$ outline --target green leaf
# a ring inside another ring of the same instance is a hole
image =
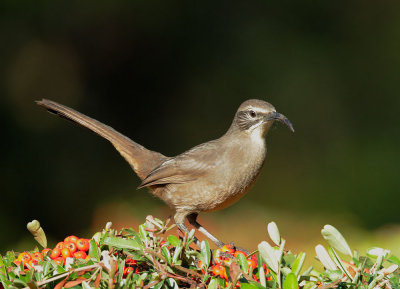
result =
[[[266,285],[266,279],[265,272],[263,266],[260,266],[259,269],[259,276],[260,284],[265,287]]]
[[[175,289],[179,289],[179,287],[176,281],[172,278],[168,278],[167,280],[166,278],[166,285],[169,287],[167,288]]]
[[[206,268],[208,268],[209,264],[210,264],[211,256],[211,252],[209,246],[209,244],[207,240],[203,240],[201,243],[201,247],[200,258]]]
[[[80,284],[82,285],[82,289],[93,289],[89,284],[87,281],[84,281]]]
[[[372,258],[376,258],[380,256],[383,256],[381,257],[386,258],[390,253],[390,251],[382,248],[376,247],[372,247],[367,250],[367,256]]]
[[[169,249],[168,250],[167,246],[163,246],[161,249],[162,256],[163,255],[166,259],[168,264],[171,264],[172,259],[171,256]]]
[[[90,258],[94,258],[96,261],[100,261],[99,248],[97,247],[96,240],[95,242],[92,238],[89,243],[89,254]]]
[[[344,254],[346,254],[352,257],[353,257],[352,251],[351,250],[345,239],[339,231],[334,227],[330,225],[325,225],[323,229],[321,231],[322,235],[328,242],[331,246],[339,251]]]
[[[332,270],[336,270],[337,268],[336,264],[335,263],[331,258],[326,250],[323,246],[319,244],[315,248],[316,253],[319,260],[326,269]]]
[[[249,282],[251,283],[241,283],[241,286],[239,286],[243,289],[262,289],[267,288],[263,286],[258,283],[254,282]]]
[[[207,288],[210,289],[218,289],[218,282],[216,278],[215,278],[211,279],[211,280]]]
[[[400,259],[398,257],[391,255],[393,256],[390,256],[387,260],[392,263],[396,264],[400,266]]]
[[[293,273],[289,273],[285,279],[285,280],[283,284],[283,289],[298,289],[299,287],[296,275]]]
[[[306,254],[303,252],[301,252],[297,257],[292,266],[291,272],[295,274],[297,276],[299,275],[300,271],[302,268],[305,260]]]
[[[265,240],[258,245],[258,248],[259,252],[263,259],[271,270],[278,273],[279,263],[274,250]]]
[[[152,289],[160,289],[164,283],[164,280],[161,280],[161,281],[152,287]]]
[[[238,262],[242,270],[247,274],[248,274],[249,270],[249,269],[246,257],[242,254],[238,254],[237,257]]]
[[[100,232],[96,232],[92,237],[91,239],[95,240],[97,243],[101,243],[100,242],[102,235]]]
[[[116,237],[107,237],[106,239],[105,237],[104,244],[106,245],[120,249],[127,249],[136,250],[140,250],[142,249],[140,245],[138,244],[136,240],[132,239],[124,239]]]
[[[168,241],[171,245],[175,247],[179,245],[180,244],[180,240],[175,236],[174,235],[170,235],[169,237],[168,235]]]
[[[335,250],[331,247],[329,247],[328,250],[328,252],[331,257],[339,269],[351,280],[350,274],[349,273],[346,268],[341,261]]]
[[[172,263],[176,264],[179,256],[183,248],[183,246],[184,245],[180,244],[176,247],[174,254],[172,258]]]
[[[7,274],[3,259],[3,258],[0,254],[0,281],[4,281],[7,280]]]
[[[142,240],[144,240],[147,244],[148,240],[148,233],[145,229],[145,225],[143,224],[141,225],[139,225],[139,234]]]
[[[268,225],[267,230],[268,228],[268,233],[272,241],[278,246],[280,245],[281,241],[281,237],[277,226],[275,222],[270,222]]]

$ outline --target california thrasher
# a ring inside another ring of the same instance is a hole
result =
[[[230,127],[226,133],[218,139],[201,144],[175,157],[167,157],[159,153],[147,149],[109,127],[68,107],[49,100],[44,99],[36,103],[46,108],[50,112],[84,126],[110,141],[130,165],[142,181],[138,188],[147,187],[158,197],[174,210],[174,219],[178,228],[184,233],[189,231],[184,223],[185,217],[196,228],[220,247],[224,244],[216,238],[196,221],[198,213],[220,210],[231,205],[240,199],[249,189],[259,175],[265,159],[267,150],[265,140],[265,136],[275,120],[283,122],[294,132],[293,126],[285,116],[276,112],[275,108],[267,102],[254,99],[243,102],[237,111]]]

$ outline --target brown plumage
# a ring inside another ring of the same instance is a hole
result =
[[[241,104],[228,131],[220,138],[197,146],[175,157],[167,157],[157,152],[151,151],[136,143],[130,139],[98,121],[65,106],[49,100],[44,99],[36,103],[53,113],[70,120],[95,132],[110,141],[131,166],[142,181],[139,188],[148,187],[152,192],[174,210],[174,219],[179,229],[184,232],[189,231],[184,224],[185,218],[200,231],[215,242],[219,246],[224,245],[200,225],[196,220],[198,213],[219,210],[231,205],[241,198],[249,189],[256,179],[260,172],[264,162],[266,154],[265,136],[275,119],[285,123],[293,132],[293,127],[287,118],[276,112],[274,107],[265,101],[257,100],[248,100]]]

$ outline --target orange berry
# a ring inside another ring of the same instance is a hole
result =
[[[247,259],[247,261],[249,268],[251,267],[254,268],[252,269],[257,268],[257,262],[252,259]]]
[[[31,255],[27,252],[23,252],[19,254],[17,259],[24,263],[25,263],[29,261],[32,259]]]
[[[42,255],[43,256],[47,256],[48,252],[52,251],[51,250],[50,248],[46,248],[41,251]]]
[[[247,257],[247,254],[244,252],[240,250],[236,250],[238,251],[235,251],[234,256],[237,258],[239,254],[241,254],[245,257]]]
[[[129,273],[134,271],[134,268],[132,267],[126,267],[125,269],[124,267],[123,276],[126,277]]]
[[[56,248],[59,248],[57,249],[62,250],[64,246],[64,242],[59,242],[58,244],[57,242]]]
[[[129,266],[133,266],[137,264],[137,261],[131,258],[127,258],[125,262],[125,264]]]
[[[197,266],[201,271],[204,275],[205,273],[205,271],[203,262],[200,260],[199,260],[197,264]]]
[[[77,248],[82,251],[87,251],[89,248],[89,241],[88,239],[80,238],[82,239],[78,239],[76,243]]]
[[[232,262],[232,259],[227,257],[223,257],[221,258],[220,256],[220,263],[222,263],[227,266],[230,266]]]
[[[235,251],[233,245],[229,244],[227,244],[225,245],[221,248],[222,253],[223,252],[225,252],[233,254]]]
[[[33,263],[31,264],[30,262],[29,265],[33,266],[31,265],[36,265],[43,260],[43,257],[41,253],[40,252],[36,252],[32,254],[32,259],[29,261]]]
[[[77,259],[84,259],[88,256],[87,255],[84,251],[77,251],[73,253],[73,257]]]
[[[32,254],[32,259],[39,259],[41,261],[43,260],[43,256],[42,253],[38,252],[36,252]]]
[[[64,242],[64,248],[68,248],[71,254],[75,253],[77,250],[77,244],[72,242],[73,241],[68,241],[70,242]]]
[[[64,247],[61,251],[61,254],[64,259],[68,257],[71,257],[72,256],[70,250],[68,248]]]
[[[61,253],[61,249],[60,249],[56,247],[51,251],[50,258],[54,260],[55,259],[59,257]]]
[[[212,274],[213,272],[214,276],[217,276],[221,278],[227,279],[227,276],[225,267],[221,265],[215,265],[212,269]]]
[[[77,242],[79,238],[74,235],[73,235],[66,237],[64,240],[64,242],[70,242],[77,243]]]
[[[64,263],[64,259],[62,257],[58,257],[54,259],[55,263],[58,265],[63,265]]]

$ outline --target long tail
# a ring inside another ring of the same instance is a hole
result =
[[[137,174],[142,180],[156,167],[168,158],[157,152],[151,151],[136,143],[127,137],[114,130],[113,128],[61,104],[43,98],[41,101],[36,101],[37,104],[45,108],[50,112],[72,121],[93,131],[111,142],[113,145],[126,160]]]

